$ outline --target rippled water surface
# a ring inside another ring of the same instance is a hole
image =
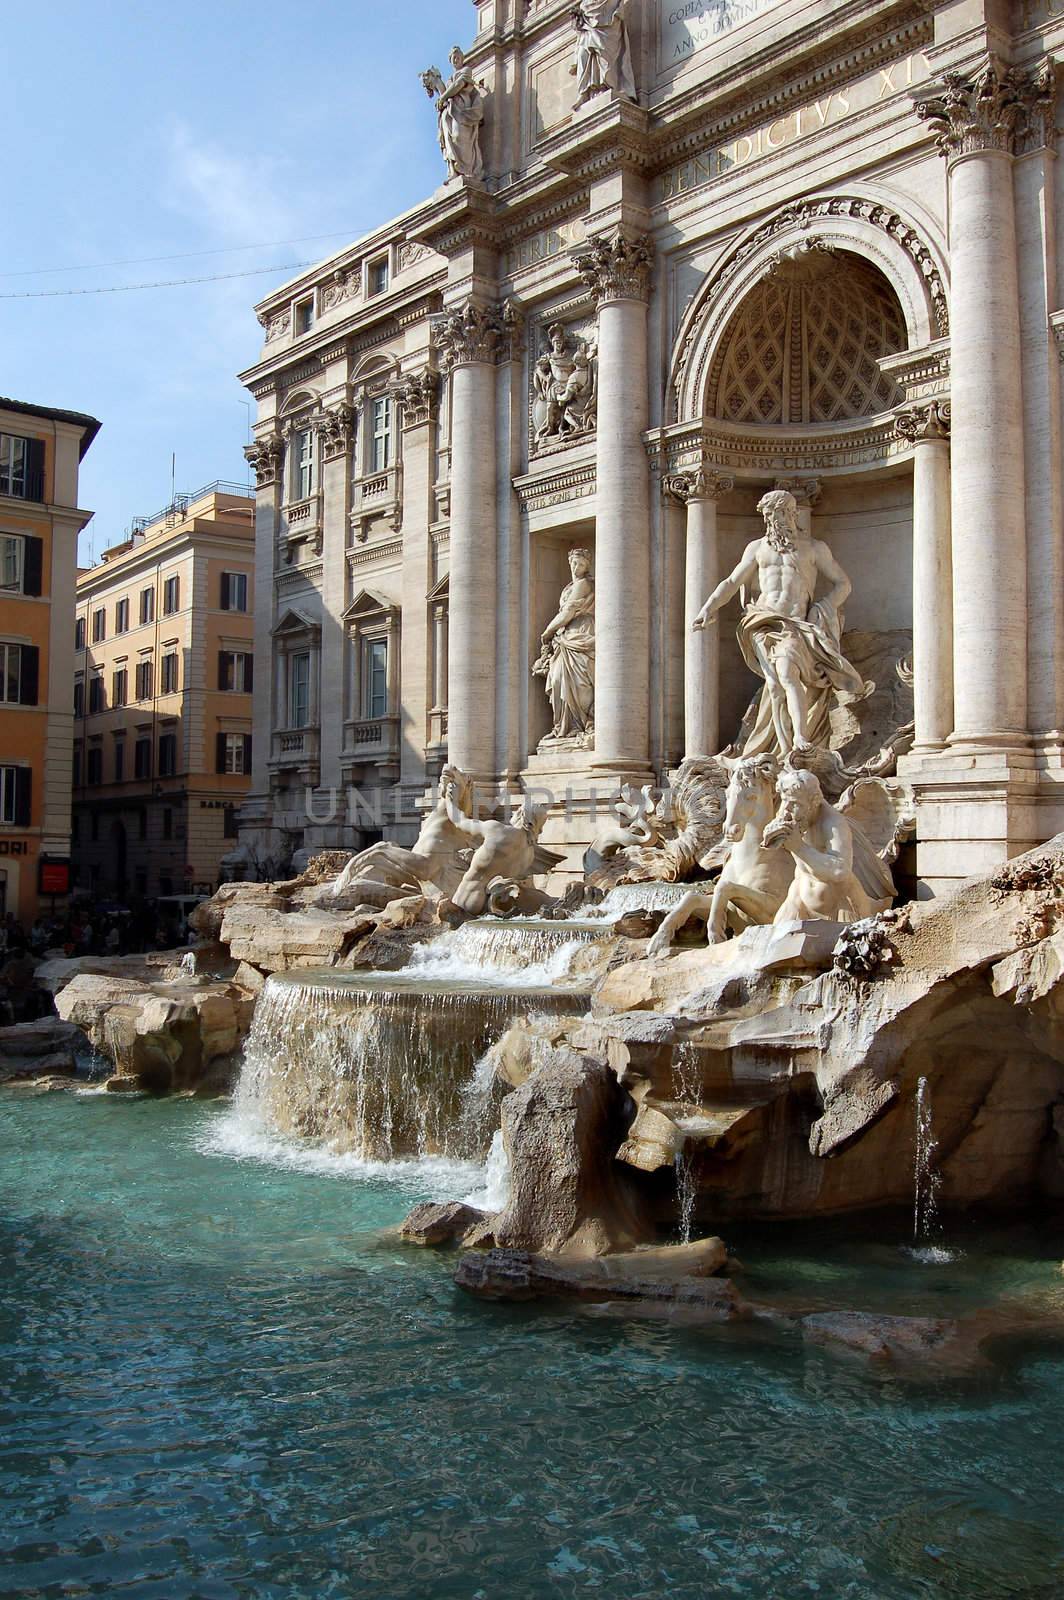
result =
[[[896,1600],[1064,1595],[1060,1446],[1064,1431],[1064,1354],[1043,1350],[979,1385],[886,1383],[786,1338],[691,1330],[549,1310],[478,1307],[452,1290],[447,1260],[399,1248],[382,1235],[418,1197],[468,1187],[469,1173],[408,1168],[399,1179],[324,1158],[287,1161],[282,1147],[235,1160],[223,1110],[184,1103],[119,1102],[100,1096],[28,1100],[0,1097],[0,1595],[226,1600],[244,1597],[496,1600],[609,1593],[617,1600],[728,1595]],[[1059,1242],[993,1240],[953,1262],[914,1262],[891,1240],[858,1246],[838,1230],[804,1242],[750,1237],[742,1245],[751,1284],[809,1301],[939,1309],[988,1291],[1059,1292]]]

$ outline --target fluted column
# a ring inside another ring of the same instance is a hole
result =
[[[440,381],[438,374],[426,366],[405,373],[399,382],[396,396],[400,406],[403,446],[403,524],[402,630],[399,645],[401,672],[396,694],[389,693],[389,710],[401,712],[401,781],[406,804],[427,782],[426,747],[429,740],[429,712],[434,701],[430,686],[427,599],[433,581],[429,529],[432,519],[433,481],[436,455],[435,436]],[[396,651],[389,650],[390,669]]]
[[[684,625],[685,629],[685,758],[714,756],[720,750],[719,628],[715,623],[697,631],[692,624],[721,579],[717,527],[717,502],[734,488],[734,479],[703,468],[675,475],[669,482],[669,490],[687,506]]]
[[[496,529],[497,477],[495,365],[506,330],[500,310],[471,302],[441,318],[433,333],[443,367],[451,373],[451,421],[449,726],[448,759],[480,783],[495,782],[496,659]]]
[[[947,74],[939,96],[918,105],[918,112],[932,125],[948,164],[951,262],[952,521],[955,727],[949,743],[972,751],[1021,749],[1027,745],[1027,577],[1021,352],[1013,174],[1014,141],[1023,110],[1018,78],[988,62],[973,79]]]
[[[953,616],[951,524],[950,405],[935,400],[899,414],[896,425],[900,436],[914,444],[913,531],[913,647],[916,751],[923,752],[943,749],[953,731],[954,705]]]
[[[594,296],[598,310],[599,387],[597,437],[595,765],[619,771],[640,771],[649,764],[650,682],[650,500],[649,466],[643,436],[648,425],[647,350],[647,315],[653,248],[648,238],[632,238],[620,233],[591,240],[574,255],[575,265]]]

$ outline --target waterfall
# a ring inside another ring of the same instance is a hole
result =
[[[941,1176],[936,1167],[937,1143],[933,1135],[932,1112],[930,1090],[927,1078],[922,1076],[918,1083],[916,1103],[914,1194],[914,1241],[917,1246],[929,1244],[940,1231],[937,1200],[941,1184]]]
[[[679,1237],[683,1244],[690,1244],[693,1236],[695,1203],[697,1192],[694,1168],[694,1158],[684,1150],[677,1153],[674,1159],[679,1219]]]
[[[596,909],[599,916],[614,921],[631,911],[672,911],[692,886],[688,884],[649,882],[616,887],[610,890]]]
[[[416,948],[403,974],[413,980],[445,980],[483,984],[488,977],[493,984],[526,988],[547,987],[570,978],[575,957],[589,944],[608,940],[611,931],[607,924],[591,921],[552,921],[529,918],[506,920],[485,918],[471,921]]]
[[[327,972],[302,981],[292,977],[271,977],[258,1001],[232,1110],[236,1121],[284,1135],[329,1142],[329,1148],[375,1162],[439,1156],[460,1160],[483,1159],[497,1109],[481,1058],[514,1017],[532,1010],[556,1012],[585,1010],[587,991],[562,986],[537,990],[524,985],[481,987],[425,980],[424,968],[350,978]]]

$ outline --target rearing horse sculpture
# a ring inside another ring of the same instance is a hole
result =
[[[646,950],[649,957],[668,953],[676,933],[694,916],[707,916],[707,937],[710,945],[724,942],[730,924],[737,932],[750,924],[771,924],[787,896],[795,874],[794,859],[784,851],[764,847],[763,837],[777,810],[776,782],[780,768],[773,757],[763,755],[741,759],[734,766],[727,793],[724,838],[729,847],[721,875],[714,889],[692,889],[663,923]]]

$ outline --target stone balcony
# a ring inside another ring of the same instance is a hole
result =
[[[304,543],[312,543],[315,554],[321,554],[322,544],[322,510],[320,492],[306,499],[292,502],[281,508],[281,549],[285,564],[292,564],[298,547]]]
[[[353,505],[349,520],[352,539],[357,543],[364,542],[374,521],[387,520],[397,533],[402,523],[402,463],[398,462],[384,470],[356,479],[352,487]]]
[[[289,730],[277,730],[272,734],[270,765],[271,770],[278,772],[295,770],[305,774],[313,781],[317,781],[317,773],[320,766],[320,730],[314,726]]]
[[[386,765],[398,762],[400,750],[400,719],[396,714],[380,718],[369,718],[346,722],[344,729],[344,743],[343,758],[346,763],[353,765]]]

